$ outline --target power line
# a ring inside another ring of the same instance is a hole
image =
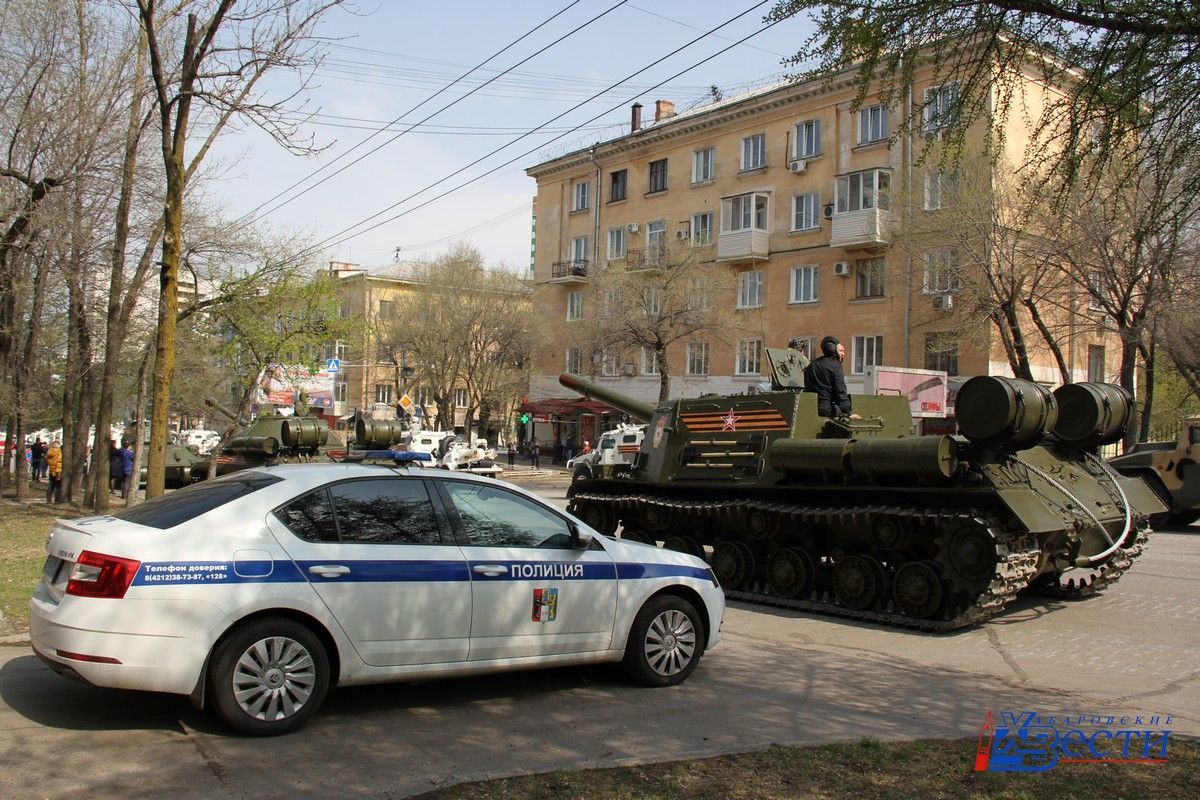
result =
[[[305,249],[297,257],[302,258],[322,248],[334,246],[388,223],[426,206],[519,160],[619,108],[625,101],[602,112],[581,123],[571,130],[542,143],[537,147],[523,153],[484,173],[415,206],[344,238],[338,238],[458,175],[503,150],[621,85],[630,79],[648,70],[767,3],[771,0],[762,0],[749,8],[602,90],[586,100],[581,102],[507,143],[474,160],[465,166],[413,193],[361,221],[341,230]],[[754,32],[651,87],[650,92],[658,88],[769,29],[782,20],[777,20]]]
[[[446,105],[428,115],[407,129],[403,130],[289,198],[267,210],[261,216],[271,214],[321,185],[330,179],[400,138],[409,130],[447,110],[505,74],[565,40],[626,3],[629,0],[620,0],[613,5],[549,44]],[[582,0],[573,0],[568,5],[492,55],[485,59],[454,82],[446,86],[400,115],[397,120],[407,116],[451,88],[472,72],[497,57],[552,21]],[[241,218],[248,223],[262,208],[323,171],[385,131],[384,127],[332,161],[261,204]]]

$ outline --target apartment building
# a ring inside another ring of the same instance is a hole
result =
[[[656,400],[659,387],[657,364],[635,357],[616,365],[581,344],[598,298],[589,298],[589,285],[600,265],[640,269],[672,248],[687,247],[693,258],[731,274],[728,295],[711,301],[728,304],[734,315],[756,315],[757,334],[733,341],[698,336],[669,348],[672,397],[744,390],[762,381],[764,347],[784,347],[791,337],[806,337],[813,353],[824,334],[839,336],[847,349],[846,373],[851,392],[862,391],[864,373],[874,366],[938,369],[953,375],[1011,374],[997,330],[961,315],[959,266],[946,251],[919,252],[892,244],[897,214],[938,214],[952,197],[957,178],[920,159],[928,141],[950,122],[944,111],[958,87],[917,80],[910,95],[924,107],[924,126],[897,138],[897,124],[910,110],[868,102],[855,108],[852,73],[832,79],[782,83],[679,113],[669,100],[656,101],[652,119],[643,123],[640,103],[632,107],[629,133],[530,167],[526,172],[537,181],[538,233],[534,263],[535,345],[531,399],[569,396],[556,382],[560,371],[577,372],[644,400]],[[1076,380],[1103,379],[1116,371],[1117,347],[1100,323],[1088,324],[1086,297],[1078,301],[1083,316],[1065,338],[1064,352]],[[1054,384],[1060,376],[1050,351],[1034,341],[1029,349],[1035,378]],[[1028,132],[1015,116],[1000,141],[1016,157],[1028,143]],[[1054,91],[1031,78],[1023,99],[1029,105],[1054,101]],[[982,138],[986,125],[967,131],[968,140]]]

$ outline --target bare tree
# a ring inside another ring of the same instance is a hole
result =
[[[611,262],[596,269],[584,296],[585,311],[578,323],[568,322],[563,338],[581,345],[583,359],[591,371],[617,375],[626,364],[641,364],[658,372],[660,402],[669,398],[673,371],[670,355],[682,344],[713,340],[731,344],[741,335],[761,329],[761,317],[753,312],[733,312],[737,275],[728,267],[702,258],[710,249],[682,247],[629,252],[625,262]]]
[[[301,152],[309,146],[297,137],[297,127],[286,118],[282,102],[266,102],[256,87],[261,78],[273,69],[304,69],[320,53],[313,33],[318,21],[341,0],[254,0],[235,6],[234,0],[188,3],[181,33],[172,24],[176,19],[163,17],[157,0],[138,0],[139,19],[145,36],[161,139],[162,162],[165,174],[164,225],[160,266],[150,442],[148,458],[147,497],[158,496],[164,489],[165,448],[169,418],[170,384],[174,363],[185,198],[188,179],[186,150],[189,143],[193,114],[230,112],[257,124],[290,149]],[[167,50],[176,40],[180,49],[173,59]]]

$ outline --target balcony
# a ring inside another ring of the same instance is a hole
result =
[[[766,230],[752,229],[745,229],[736,231],[723,231],[718,235],[716,261],[750,261],[765,260],[769,258],[769,234]]]
[[[848,249],[881,247],[890,244],[887,234],[890,223],[890,212],[884,209],[870,208],[857,211],[835,213],[832,220],[832,229],[830,246]]]
[[[654,271],[661,270],[668,258],[666,247],[652,247],[644,249],[627,249],[625,260],[629,271]]]
[[[569,284],[574,283],[587,283],[589,273],[589,260],[568,260],[564,261],[553,262],[552,267],[551,283]]]

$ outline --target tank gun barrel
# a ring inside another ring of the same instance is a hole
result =
[[[211,397],[203,397],[205,405],[212,408],[233,422],[241,424],[241,421],[237,414],[221,404]]]
[[[571,389],[594,399],[607,403],[633,418],[643,421],[649,421],[655,410],[653,405],[617,392],[609,388],[569,373],[564,373],[559,375],[559,382],[565,387]]]

